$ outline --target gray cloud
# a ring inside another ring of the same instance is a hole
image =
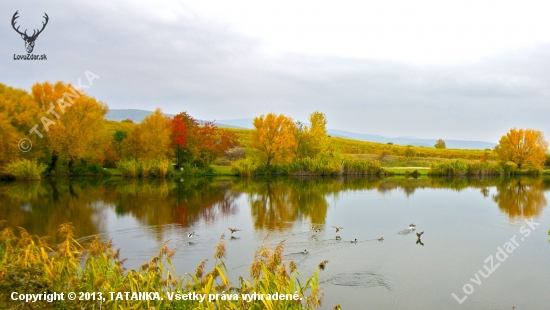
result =
[[[548,67],[549,46],[539,46],[526,50],[512,52],[476,62],[442,66],[415,66],[400,62],[295,54],[272,56],[261,53],[261,41],[240,34],[221,22],[205,18],[180,4],[163,12],[152,5],[148,8],[134,7],[128,2],[96,2],[45,1],[40,4],[9,1],[2,4],[0,34],[3,43],[0,47],[0,83],[28,89],[39,80],[74,82],[88,70],[101,77],[88,92],[113,108],[162,109],[170,114],[185,110],[199,119],[246,118],[273,111],[304,120],[311,111],[319,110],[327,114],[330,128],[390,136],[413,136],[425,138],[484,140],[494,142],[512,126],[540,129],[550,135],[548,93],[549,78]],[[48,61],[13,61],[13,54],[24,54],[24,43],[7,23],[17,9],[21,13],[20,23],[40,25],[40,19],[44,11],[50,16],[50,23],[37,40],[34,54],[48,54]]]

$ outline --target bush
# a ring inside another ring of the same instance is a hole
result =
[[[498,175],[510,175],[515,168],[509,164],[500,164],[483,161],[468,163],[461,160],[457,160],[453,162],[432,163],[429,174],[443,176],[456,176],[473,175],[477,176]]]
[[[244,159],[242,159],[237,161],[232,164],[231,169],[234,172],[242,176],[250,176],[254,174],[257,170],[258,169],[258,165],[252,160],[248,158]]]
[[[134,160],[122,160],[117,163],[117,167],[121,172],[124,177],[135,178],[149,178],[147,177],[165,178],[173,173],[173,167],[169,160],[165,159],[156,159],[154,160],[142,160],[138,161]]]
[[[9,164],[7,168],[7,173],[13,177],[18,180],[37,180],[41,179],[41,175],[46,170],[47,166],[43,164],[39,164],[36,160],[32,160],[22,159],[24,160],[17,161]]]

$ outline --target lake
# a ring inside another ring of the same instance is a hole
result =
[[[345,309],[513,309],[547,309],[550,304],[550,218],[547,206],[550,195],[550,178],[453,178],[381,178],[288,178],[265,180],[252,180],[233,178],[208,179],[200,178],[175,181],[107,179],[45,180],[38,182],[0,182],[0,218],[13,227],[23,227],[33,234],[52,236],[52,243],[60,240],[55,236],[60,224],[70,221],[75,225],[78,239],[84,243],[96,234],[106,241],[111,238],[127,259],[126,268],[137,268],[156,254],[165,240],[178,250],[173,262],[178,274],[192,273],[204,258],[212,259],[214,249],[223,233],[227,247],[226,264],[233,282],[237,283],[239,276],[249,278],[249,266],[258,247],[265,243],[275,246],[284,239],[286,260],[294,260],[303,278],[310,276],[322,260],[328,260],[325,270],[318,272],[324,294],[322,309],[331,309],[338,303]],[[407,229],[412,222],[417,226],[415,232]],[[419,242],[415,233],[425,231]],[[241,229],[232,235],[227,228]],[[188,239],[187,232],[195,232],[196,236]],[[332,226],[343,227],[337,234]]]

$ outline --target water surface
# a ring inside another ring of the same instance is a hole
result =
[[[178,273],[193,272],[203,258],[212,258],[215,246],[223,233],[227,244],[227,267],[234,282],[241,276],[248,278],[248,269],[255,251],[264,243],[275,245],[284,240],[286,259],[295,261],[302,275],[308,277],[322,260],[329,260],[326,269],[319,274],[324,293],[323,309],[331,309],[338,303],[345,309],[513,309],[546,309],[550,303],[550,248],[548,232],[550,225],[547,207],[550,191],[550,180],[542,178],[508,179],[422,179],[314,178],[307,179],[244,180],[238,179],[192,179],[179,182],[154,180],[144,181],[113,179],[48,180],[26,183],[0,183],[0,218],[8,221],[9,225],[23,227],[33,234],[54,236],[51,242],[57,242],[56,232],[60,224],[69,221],[73,223],[82,242],[97,234],[104,240],[112,239],[127,261],[126,268],[136,268],[156,254],[165,240],[178,249],[174,262]],[[499,247],[504,248],[511,238],[518,244],[501,263],[495,256]],[[486,259],[491,255],[498,268],[489,274],[484,267]],[[418,226],[414,233],[406,229],[411,222]],[[416,232],[424,231],[421,242],[417,242]],[[452,292],[460,299],[467,296],[461,305],[452,296]],[[228,232],[229,227],[242,229],[232,235]],[[186,232],[195,232],[198,236],[189,239]],[[332,226],[344,227],[337,234]],[[312,224],[321,231],[311,230]],[[300,254],[306,249],[310,254]]]

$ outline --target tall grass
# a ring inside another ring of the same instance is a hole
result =
[[[240,175],[241,176],[250,176],[254,174],[257,170],[258,169],[258,165],[254,163],[253,159],[247,158],[245,159],[241,159],[233,163],[231,167],[232,171]]]
[[[134,160],[122,160],[117,163],[117,167],[121,172],[124,177],[133,178],[146,178],[151,177],[164,178],[172,174],[173,168],[169,160],[165,159],[155,159],[153,160],[142,160],[138,161]]]
[[[277,165],[273,169],[269,170],[257,164],[252,160],[247,158],[233,163],[232,168],[234,172],[242,176],[250,176],[256,174],[276,174],[296,176],[320,176],[343,175],[380,175],[385,174],[385,171],[377,161],[367,160],[362,160],[337,156],[333,157],[327,154],[312,158],[309,157],[298,159],[288,163]]]
[[[176,253],[175,249],[170,249],[166,243],[162,246],[158,254],[139,268],[126,271],[123,266],[124,260],[119,258],[119,251],[114,249],[110,242],[102,243],[97,236],[87,245],[79,244],[74,238],[74,227],[68,223],[61,225],[59,232],[64,241],[55,247],[50,247],[47,242],[47,238],[29,235],[24,229],[20,228],[17,236],[10,227],[3,229],[0,234],[0,308],[5,309],[18,308],[22,302],[11,300],[11,292],[35,293],[50,292],[64,293],[73,292],[77,294],[94,292],[101,293],[103,298],[91,298],[87,300],[64,300],[51,303],[38,301],[32,304],[33,309],[232,309],[314,309],[321,305],[322,294],[318,279],[318,270],[305,280],[301,278],[296,269],[296,265],[292,260],[287,267],[283,259],[283,242],[274,249],[264,245],[257,251],[250,269],[250,281],[240,278],[239,283],[234,284],[230,282],[228,272],[224,262],[226,258],[226,247],[223,235],[215,249],[213,269],[205,271],[206,260],[200,263],[194,274],[177,275],[171,261]],[[157,293],[162,300],[133,300],[127,297],[120,300],[110,298],[109,292],[127,292],[131,293],[150,292]],[[287,294],[298,297],[288,300],[257,300],[245,301],[242,294]],[[197,300],[169,300],[170,293],[182,294],[195,293],[207,297],[204,302]],[[233,300],[219,299],[208,301],[209,297],[217,294],[224,294],[238,297]]]
[[[10,163],[7,168],[7,173],[12,176],[16,179],[21,180],[37,180],[41,179],[42,173],[46,170],[47,166],[41,163],[39,164],[36,160],[32,160],[22,159],[22,160]]]
[[[507,164],[503,164],[486,162],[468,162],[461,160],[457,160],[452,162],[432,163],[429,173],[430,175],[447,176],[463,176],[467,175],[476,176],[499,175],[509,175],[512,173],[513,167]]]

